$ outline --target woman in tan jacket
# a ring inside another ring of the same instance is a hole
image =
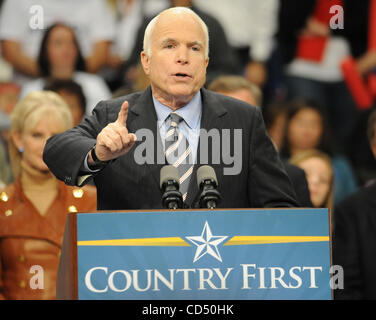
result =
[[[15,181],[0,192],[0,298],[11,299],[56,299],[56,280],[65,221],[67,213],[77,211],[83,212],[96,210],[96,188],[91,186],[80,188],[70,187],[57,180],[49,170],[42,157],[44,146],[47,139],[53,135],[69,129],[72,125],[72,118],[69,108],[61,98],[55,93],[47,91],[36,91],[29,94],[16,105],[11,115],[11,132],[9,144],[9,149]]]

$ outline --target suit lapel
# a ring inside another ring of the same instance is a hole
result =
[[[157,122],[157,116],[152,98],[151,88],[149,86],[142,94],[135,105],[130,107],[130,111],[128,115],[128,119],[127,124],[129,132],[133,132],[134,133],[141,129],[146,129],[151,131],[154,142],[154,154],[155,154],[153,163],[147,163],[146,165],[150,171],[150,173],[153,178],[154,182],[156,182],[159,188],[160,180],[160,171],[165,163],[158,163],[157,159],[164,159],[163,146],[162,144]],[[136,145],[132,148],[134,152],[137,147],[141,142],[136,142]]]
[[[201,89],[202,103],[201,129],[203,129],[207,132],[213,129],[222,129],[224,123],[222,118],[227,112],[225,108],[221,105],[219,100],[209,91],[205,89]],[[200,131],[200,137],[198,145],[196,164],[194,166],[189,187],[186,202],[190,208],[193,206],[196,199],[195,199],[199,192],[199,189],[197,185],[197,169],[201,166],[200,159],[200,150],[201,138],[202,134]],[[202,165],[209,164],[207,163],[203,163]]]

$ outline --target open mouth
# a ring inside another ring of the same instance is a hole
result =
[[[184,79],[185,78],[190,78],[192,77],[188,74],[184,73],[176,73],[174,74],[173,75],[173,76]]]

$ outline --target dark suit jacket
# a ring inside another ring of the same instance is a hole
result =
[[[333,248],[333,261],[335,265],[342,265],[344,272],[344,290],[334,290],[335,299],[376,299],[376,210],[376,183],[368,187],[365,187],[341,201],[335,208],[334,213]]]
[[[288,162],[283,162],[284,165],[287,173],[292,183],[294,190],[296,194],[296,198],[299,204],[303,207],[313,207],[312,203],[310,199],[310,195],[307,181],[306,176],[304,170],[296,166],[291,164]]]
[[[219,185],[218,189],[223,198],[220,207],[226,208],[275,207],[298,206],[293,189],[277,153],[272,143],[266,133],[260,109],[238,100],[202,89],[202,109],[201,128],[208,131],[212,129],[242,129],[241,154],[237,154],[237,160],[242,164],[240,173],[236,175],[224,175],[224,167],[232,168],[233,164],[227,165],[228,161],[222,155],[218,164],[210,151],[207,164],[214,166]],[[112,100],[100,102],[93,111],[93,115],[87,118],[78,126],[61,134],[52,137],[47,141],[44,153],[44,160],[56,177],[70,184],[78,184],[78,177],[83,174],[80,169],[88,152],[95,144],[97,135],[107,124],[116,120],[121,106],[125,99],[129,102],[127,125],[128,131],[135,133],[141,129],[149,129],[153,137],[154,151],[156,151],[161,142],[157,125],[157,115],[153,104],[150,86],[147,90]],[[158,153],[153,152],[155,163],[137,164],[134,156],[145,143],[139,136],[136,143],[129,152],[108,165],[93,178],[98,190],[98,210],[113,210],[161,208],[160,171],[164,163],[157,164]],[[186,202],[191,207],[198,190],[196,175],[197,168],[202,164],[200,153],[201,137],[200,139],[197,160],[191,179]],[[232,156],[234,152],[234,130],[231,130],[230,147]],[[211,140],[209,139],[209,152],[212,147]],[[150,148],[145,152],[150,152]]]

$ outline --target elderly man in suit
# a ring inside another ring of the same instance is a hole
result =
[[[275,149],[265,130],[260,110],[241,101],[205,90],[204,86],[209,58],[208,46],[209,40],[207,28],[203,21],[189,8],[175,7],[162,12],[150,22],[145,31],[144,49],[141,53],[141,63],[152,84],[145,91],[108,101],[102,101],[95,108],[92,116],[88,117],[78,126],[64,133],[55,136],[48,140],[44,152],[44,160],[55,175],[68,184],[82,185],[93,176],[98,192],[98,210],[146,209],[161,208],[160,169],[169,162],[179,169],[180,187],[186,207],[194,207],[194,200],[199,191],[197,186],[196,171],[203,164],[210,164],[216,172],[218,183],[218,190],[223,197],[219,207],[228,208],[273,207],[292,207],[297,206],[293,189]],[[141,162],[143,154],[153,154],[146,160]],[[173,154],[176,158],[171,160]]]

